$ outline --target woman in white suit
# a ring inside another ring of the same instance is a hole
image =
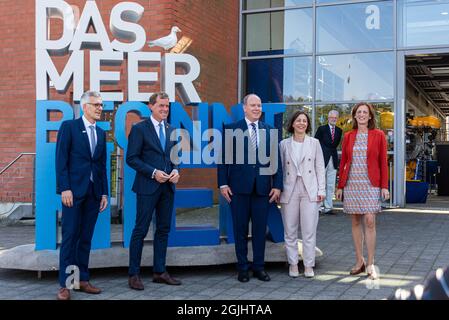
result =
[[[309,116],[304,111],[298,111],[289,119],[287,130],[293,135],[289,138],[280,141],[280,151],[283,169],[283,183],[284,187],[280,199],[286,249],[289,265],[289,276],[294,277],[299,277],[298,264],[299,256],[297,247],[299,224],[301,227],[303,253],[304,273],[305,277],[314,277],[316,233],[319,215],[319,204],[325,197],[325,168],[322,150],[318,140],[306,134],[312,130]]]

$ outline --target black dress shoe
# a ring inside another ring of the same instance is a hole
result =
[[[181,281],[169,275],[168,272],[163,272],[165,273],[153,273],[153,282],[158,283],[162,283],[170,285],[181,285],[182,283]]]
[[[248,282],[249,280],[249,275],[248,271],[239,271],[238,276],[238,281],[243,282]]]
[[[258,270],[260,271],[253,271],[253,276],[257,278],[262,281],[269,281],[271,280],[268,274],[263,270]]]

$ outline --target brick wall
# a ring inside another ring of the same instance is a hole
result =
[[[200,77],[195,85],[203,101],[210,102],[223,102],[228,108],[237,102],[238,32],[238,0],[132,0],[145,7],[145,12],[139,23],[146,29],[148,41],[168,34],[173,25],[177,25],[182,31],[181,36],[185,35],[193,39],[193,43],[186,52],[197,57],[200,62],[202,70]],[[2,1],[0,13],[0,62],[2,66],[0,70],[0,170],[22,152],[35,152],[35,1],[25,1]],[[0,202],[21,201],[31,201],[33,188],[32,175],[32,156],[26,156],[0,177]],[[201,170],[201,182],[199,178],[199,170],[183,170],[180,187],[207,187],[216,189],[216,170]],[[112,39],[109,29],[109,13],[118,0],[103,0],[97,2],[110,37]],[[114,67],[110,70],[121,71],[121,83],[117,86],[104,86],[101,90],[116,89],[126,92],[127,75],[126,63],[119,67]],[[70,102],[71,88],[64,96],[51,89],[49,99]],[[58,38],[61,31],[61,21],[53,20],[51,30],[51,38]],[[53,58],[60,72],[68,57]],[[67,3],[82,10],[86,1],[71,0]],[[159,84],[155,86],[141,86],[141,91],[159,91]],[[89,73],[86,67],[85,74],[85,89],[89,88]],[[155,51],[159,49],[145,47],[142,51]]]

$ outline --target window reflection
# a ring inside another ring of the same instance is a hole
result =
[[[312,52],[312,38],[313,34],[312,30],[313,26],[312,21],[313,17],[313,13],[312,9],[300,9],[296,10],[291,10],[275,12],[252,14],[245,15],[246,28],[245,55],[250,56],[254,56],[280,54],[299,54]]]
[[[299,57],[297,58],[273,59],[264,59],[250,60],[246,61],[246,92],[256,92],[264,102],[299,102],[312,100],[312,57]]]
[[[393,6],[392,2],[369,2],[357,4],[336,6],[326,6],[317,8],[317,50],[321,52],[340,51],[360,49],[388,49],[393,47]]]
[[[444,45],[449,45],[449,0],[432,1],[424,0],[400,0],[398,3],[398,33],[400,46],[405,47],[405,46]]]
[[[291,6],[308,5],[312,5],[313,0],[244,0],[243,9],[246,10],[264,9],[266,8],[287,7]]]
[[[317,101],[379,100],[386,100],[393,99],[394,91],[393,84],[394,56],[392,52],[384,53],[373,53],[321,56],[317,57],[316,66],[316,97]]]

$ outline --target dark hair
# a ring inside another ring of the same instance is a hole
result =
[[[154,105],[156,103],[158,96],[161,99],[169,99],[169,96],[164,92],[157,92],[152,94],[149,99],[149,103],[150,105]]]
[[[360,102],[354,106],[351,113],[352,115],[352,127],[353,129],[357,129],[358,128],[358,124],[356,118],[355,120],[355,115],[357,111],[360,106],[367,106],[368,108],[371,119],[369,119],[368,124],[368,129],[374,129],[376,128],[376,124],[374,108],[371,104],[364,102]]]
[[[301,115],[305,115],[307,119],[307,124],[306,133],[310,133],[311,131],[311,125],[310,118],[306,112],[299,110],[301,111],[296,111],[290,118],[287,125],[287,131],[292,134],[294,133],[293,123],[294,123],[297,118]]]

